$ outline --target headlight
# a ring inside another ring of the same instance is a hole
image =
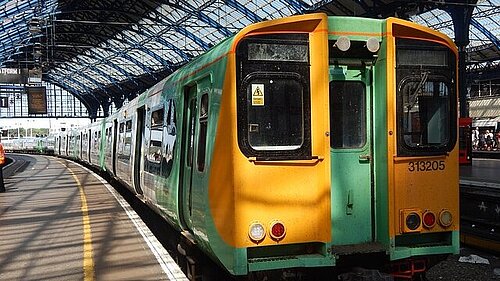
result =
[[[258,243],[264,239],[266,232],[264,226],[259,222],[255,222],[251,224],[249,228],[249,236],[252,241],[256,243]]]
[[[420,226],[421,221],[420,217],[417,213],[413,212],[409,214],[406,217],[405,221],[407,228],[413,231],[418,229]]]

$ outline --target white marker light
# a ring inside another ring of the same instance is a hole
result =
[[[266,232],[263,225],[261,223],[257,222],[250,224],[249,232],[249,236],[253,241],[258,243],[259,242],[264,239]]]
[[[378,39],[374,37],[371,37],[367,40],[366,45],[367,48],[370,52],[375,53],[379,50],[380,46],[379,40]]]
[[[350,48],[351,45],[350,40],[348,37],[344,36],[340,36],[335,43],[334,47],[335,46],[340,50],[345,52],[346,51]]]

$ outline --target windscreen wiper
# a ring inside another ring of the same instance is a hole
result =
[[[413,107],[417,101],[417,97],[418,95],[421,91],[422,87],[426,82],[428,78],[429,74],[429,72],[427,71],[421,73],[421,78],[417,86],[413,89],[413,94],[412,92],[409,96],[409,100],[407,108],[408,111],[410,111]]]

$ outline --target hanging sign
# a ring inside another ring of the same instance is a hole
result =
[[[46,88],[44,87],[27,87],[28,101],[28,113],[31,114],[47,114],[47,109]]]

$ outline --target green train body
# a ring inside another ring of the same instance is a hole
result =
[[[458,172],[456,138],[456,48],[447,36],[416,24],[393,18],[382,20],[326,16],[322,14],[312,14],[264,22],[249,26],[175,72],[107,118],[57,138],[56,153],[77,158],[96,166],[114,176],[156,210],[185,237],[231,274],[240,276],[270,270],[335,267],[359,257],[378,255],[384,265],[392,265],[393,276],[404,276],[404,266],[423,263],[422,272],[432,265],[427,259],[458,252]]]

